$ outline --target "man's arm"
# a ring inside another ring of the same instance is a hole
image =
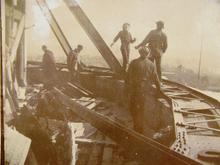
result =
[[[130,38],[130,43],[134,43],[136,40],[136,38],[133,38],[131,34],[129,32]]]
[[[141,48],[139,47],[144,46],[149,42],[151,35],[152,32],[148,33],[148,34],[145,38],[139,45],[135,46],[136,49]]]
[[[165,33],[164,36],[163,42],[163,46],[162,50],[163,48],[163,53],[165,53],[168,46],[167,39],[167,37]]]
[[[113,40],[112,44],[110,46],[112,47],[113,46],[115,42],[118,42],[116,41],[120,38],[121,32],[119,32]]]

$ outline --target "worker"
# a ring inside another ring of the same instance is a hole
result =
[[[116,41],[120,38],[121,42],[121,51],[123,59],[123,69],[126,73],[128,65],[129,61],[130,47],[130,43],[133,43],[137,40],[134,38],[132,38],[132,36],[130,32],[129,33],[130,24],[128,23],[124,23],[122,27],[122,31],[119,32],[114,39],[111,45],[111,47],[113,46]]]
[[[67,65],[70,75],[70,81],[74,81],[77,77],[77,72],[79,68],[81,61],[80,63],[79,54],[83,49],[83,46],[81,45],[77,45],[77,49],[76,47],[75,49],[70,51],[69,55],[67,57]]]
[[[55,60],[53,52],[49,50],[48,49],[46,45],[44,45],[43,44],[42,49],[44,53],[42,61],[42,64],[44,77],[45,83],[44,81],[45,88],[49,88],[53,87],[56,83],[56,82],[58,79],[58,78]]]
[[[140,44],[135,47],[137,49],[141,47],[141,46],[145,46],[147,44],[149,45],[150,51],[150,58],[149,58],[153,63],[155,60],[158,75],[161,82],[161,59],[163,52],[164,54],[167,48],[167,37],[165,33],[161,30],[164,28],[164,23],[162,21],[158,21],[157,23],[156,21],[156,29],[152,30]]]
[[[129,108],[133,119],[134,125],[134,130],[140,133],[143,133],[144,129],[144,112],[148,110],[150,111],[155,109],[156,107],[156,99],[158,95],[161,91],[160,90],[160,83],[157,74],[155,65],[150,61],[147,57],[149,53],[149,49],[145,46],[146,47],[140,47],[139,50],[140,57],[132,61],[129,66],[128,71],[125,82],[127,91],[130,98],[130,108]],[[156,84],[156,88],[152,86]]]

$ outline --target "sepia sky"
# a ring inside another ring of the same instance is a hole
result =
[[[220,55],[220,0],[77,0],[82,8],[108,45],[110,44],[124,22],[128,22],[132,25],[130,30],[132,34],[138,40],[131,47],[131,59],[138,57],[138,53],[133,47],[142,41],[149,31],[155,28],[155,22],[162,19],[165,23],[165,31],[168,37],[168,47],[167,51],[164,55],[162,61],[163,65],[177,66],[181,64],[188,68],[192,69],[197,72],[199,60],[200,50],[202,53],[202,58],[201,73],[204,74],[215,73],[220,75],[220,67],[219,63]],[[27,19],[26,26],[36,25],[32,28],[27,30],[28,50],[27,50],[29,59],[40,60],[42,57],[42,53],[40,48],[42,44],[46,44],[53,51],[56,56],[56,60],[60,62],[65,62],[66,59],[64,54],[49,26],[42,14],[35,0],[27,0]],[[58,22],[71,45],[75,47],[78,43],[83,44],[85,48],[81,55],[86,59],[85,57],[101,56],[69,10],[61,0],[47,0]],[[121,59],[120,46],[120,41],[111,48],[119,60]]]

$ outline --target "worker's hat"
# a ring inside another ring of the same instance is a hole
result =
[[[146,46],[142,46],[138,49],[139,53],[143,53],[147,55],[146,56],[148,55],[150,51],[148,47]]]
[[[41,47],[44,51],[45,49],[46,51],[47,47],[46,45],[42,45]]]

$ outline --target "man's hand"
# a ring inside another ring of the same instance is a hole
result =
[[[134,47],[136,48],[134,49],[139,49],[140,46],[138,45]]]
[[[159,98],[163,97],[164,96],[164,92],[160,89],[158,89],[157,92],[156,97]]]
[[[136,38],[133,38],[131,42],[132,43],[134,43],[136,40]]]
[[[162,94],[162,96],[166,94],[160,89],[159,92],[161,96]]]

